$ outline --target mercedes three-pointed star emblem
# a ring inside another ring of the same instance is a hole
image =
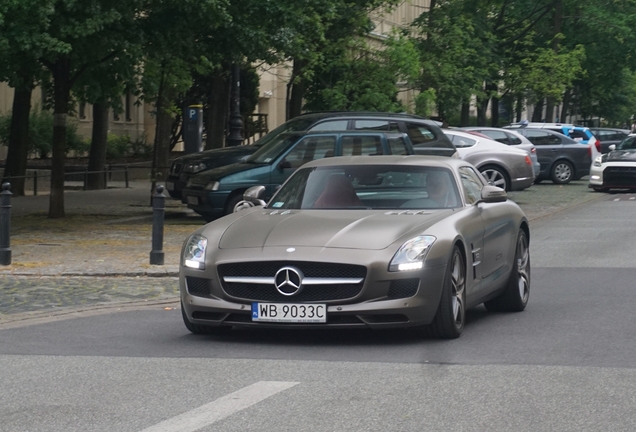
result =
[[[274,284],[277,290],[284,296],[292,296],[299,293],[302,288],[302,283],[304,276],[301,270],[294,267],[283,267],[276,272]]]

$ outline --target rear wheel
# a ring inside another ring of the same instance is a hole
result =
[[[461,334],[464,328],[465,323],[466,293],[466,272],[464,259],[459,247],[455,246],[446,270],[440,302],[433,322],[425,328],[425,333],[430,336],[441,338],[450,339],[458,338]]]
[[[220,335],[229,333],[232,327],[212,326],[208,326],[191,323],[188,318],[182,303],[181,304],[181,308],[182,316],[184,323],[186,327],[191,333],[196,334]]]
[[[573,166],[569,162],[565,161],[558,161],[553,165],[551,173],[551,177],[552,181],[556,184],[566,184],[573,180],[574,172]]]
[[[510,182],[508,181],[508,177],[504,170],[498,167],[492,165],[481,167],[480,171],[489,183],[493,185],[501,188],[507,191],[511,190],[510,189]]]
[[[486,307],[489,311],[517,312],[525,309],[529,298],[530,284],[530,262],[529,245],[526,234],[522,229],[518,234],[513,268],[506,288],[503,294],[496,298],[484,303]]]

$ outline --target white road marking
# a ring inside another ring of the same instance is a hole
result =
[[[145,429],[140,432],[193,432],[251,406],[267,398],[292,387],[298,384],[298,382],[261,381],[251,385],[222,397],[212,402],[164,421]]]
[[[635,200],[636,198],[636,197],[631,197],[628,199],[633,200]]]

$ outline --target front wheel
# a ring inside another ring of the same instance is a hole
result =
[[[574,174],[574,170],[572,164],[566,161],[559,161],[555,163],[552,169],[551,176],[552,181],[556,184],[566,184],[573,180]]]
[[[503,294],[498,297],[484,303],[488,311],[505,312],[517,312],[522,311],[526,308],[529,297],[531,273],[530,266],[529,241],[526,234],[523,230],[519,230],[513,266],[506,288]]]
[[[443,284],[441,297],[437,312],[432,323],[425,330],[425,334],[435,337],[449,339],[459,338],[464,328],[466,308],[466,272],[464,258],[458,246],[454,246],[452,255],[448,264]]]

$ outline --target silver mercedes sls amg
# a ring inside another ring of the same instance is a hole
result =
[[[427,337],[458,338],[464,329],[466,310],[484,303],[489,311],[523,311],[527,305],[530,288],[529,224],[522,210],[508,198],[504,190],[488,184],[474,166],[459,159],[424,156],[355,156],[328,158],[308,163],[291,176],[266,204],[259,198],[268,185],[252,187],[243,197],[254,206],[213,221],[197,230],[184,241],[180,269],[180,293],[184,323],[189,331],[199,334],[223,333],[235,326],[285,328],[394,328],[417,327]]]

